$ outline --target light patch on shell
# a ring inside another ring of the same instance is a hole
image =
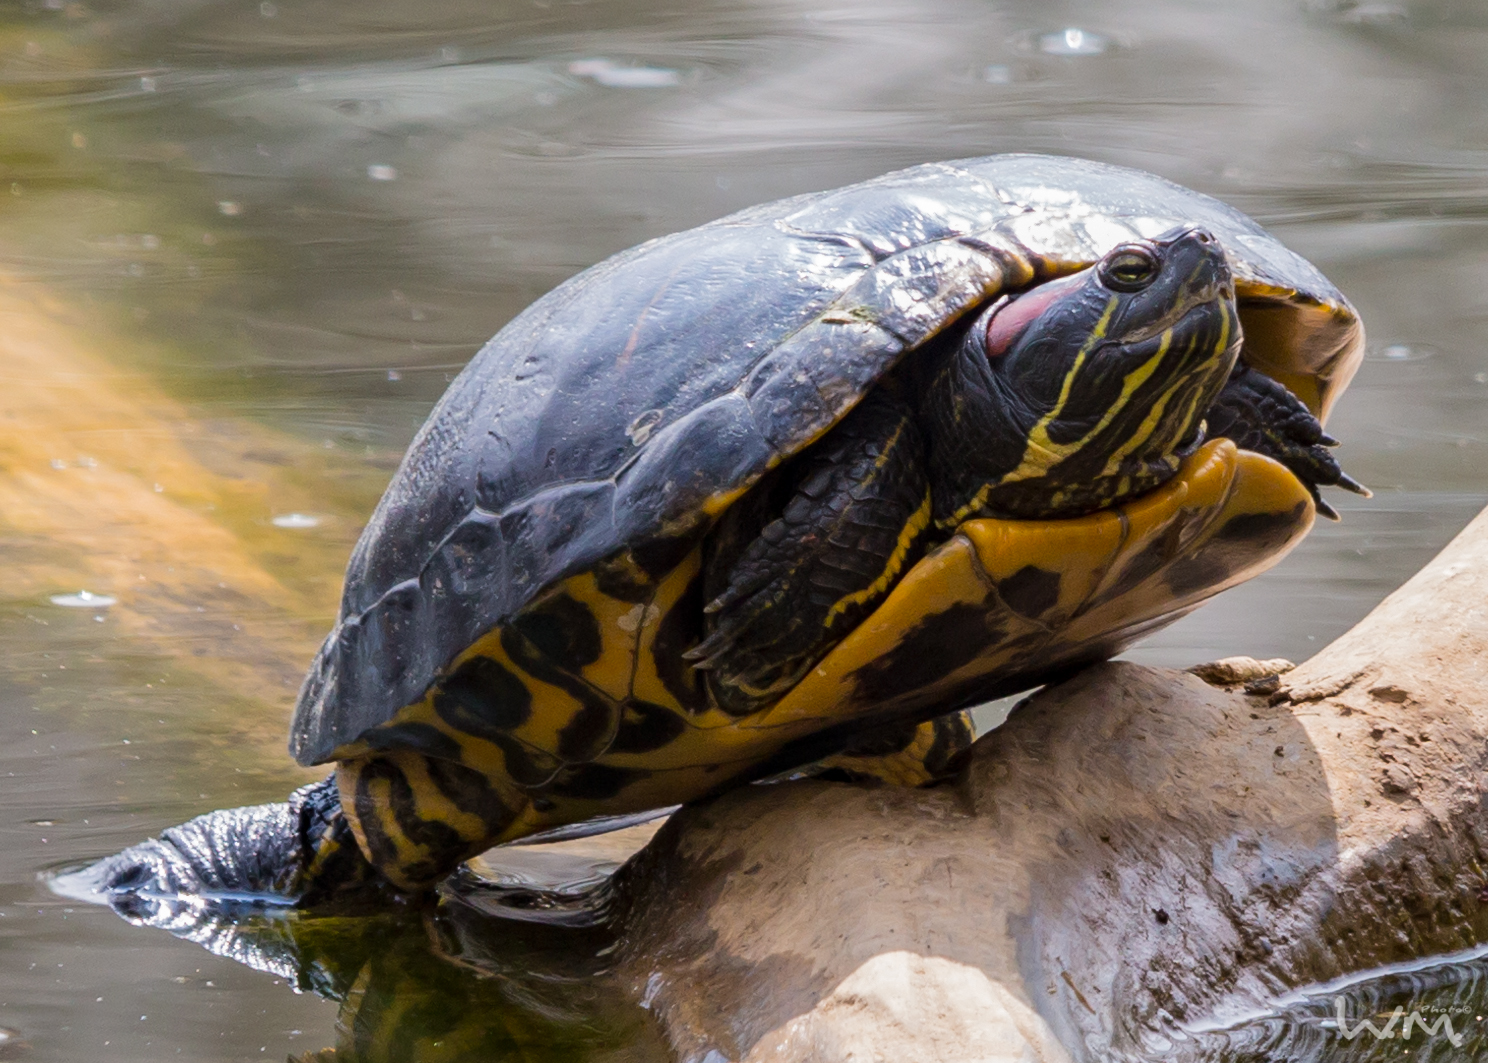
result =
[[[628,634],[633,634],[644,625],[654,624],[660,618],[660,609],[655,605],[636,604],[632,609],[616,618],[615,623],[620,630]]]
[[[896,310],[902,313],[907,313],[913,311],[916,304],[924,301],[924,295],[918,289],[911,287],[895,289],[890,293],[890,297]]]
[[[1151,216],[1138,216],[1123,219],[1126,225],[1141,238],[1148,239],[1154,239],[1174,227],[1177,222],[1171,218],[1162,218]]]
[[[1088,207],[1081,203],[1082,210],[1076,211],[1073,206],[1036,210],[1010,219],[1008,225],[1019,244],[1038,255],[1060,261],[1077,261],[1092,260],[1096,257],[1070,224],[1071,217],[1077,213],[1088,215]]]
[[[1078,191],[1045,184],[1013,186],[1008,189],[1015,201],[1034,211],[1052,211],[1065,215],[1086,214],[1093,213]]]
[[[1124,219],[1120,220],[1104,216],[1097,215],[1084,219],[1083,227],[1093,249],[1097,255],[1102,255],[1118,245],[1133,239],[1156,234],[1144,232]]]
[[[645,444],[661,421],[664,415],[661,409],[650,409],[636,417],[626,429],[626,433],[633,445],[638,447]]]

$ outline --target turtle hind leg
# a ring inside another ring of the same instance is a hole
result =
[[[1275,459],[1300,479],[1312,495],[1319,513],[1337,521],[1338,513],[1321,497],[1320,486],[1337,486],[1369,497],[1369,490],[1344,473],[1329,449],[1336,441],[1328,437],[1310,410],[1283,385],[1240,363],[1206,415],[1210,435],[1230,438],[1240,447]]]
[[[954,774],[975,738],[975,728],[969,712],[962,710],[916,724],[911,722],[873,729],[856,738],[840,751],[805,768],[801,772],[831,779],[858,782],[874,780],[901,786],[920,786],[932,784]]]
[[[703,641],[683,655],[704,671],[715,701],[728,712],[745,715],[773,702],[877,606],[921,552],[930,514],[921,437],[907,402],[890,388],[882,387],[869,394],[847,417],[778,479],[727,512],[705,546],[705,629]]]

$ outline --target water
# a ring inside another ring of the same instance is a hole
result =
[[[1488,16],[1469,2],[864,0],[838,6],[777,0],[389,4],[380,0],[34,0],[0,7],[0,469],[0,1029],[0,1056],[40,1060],[278,1059],[340,1043],[345,1057],[373,1059],[333,1003],[185,943],[52,896],[37,881],[42,870],[106,853],[207,808],[278,798],[311,776],[291,765],[281,743],[298,674],[332,617],[343,559],[404,446],[445,383],[487,335],[552,284],[622,247],[767,199],[844,183],[915,162],[1017,149],[1076,154],[1150,169],[1236,203],[1316,262],[1358,303],[1372,350],[1331,425],[1351,474],[1377,489],[1373,503],[1342,497],[1343,524],[1322,527],[1282,566],[1159,636],[1132,656],[1176,665],[1233,653],[1302,658],[1346,628],[1432,554],[1488,499],[1488,107]],[[659,1049],[598,980],[551,972],[532,941],[480,950],[481,963],[451,962],[448,927],[391,926],[371,967],[353,929],[326,927],[321,989],[367,1005],[414,1058],[656,1058]],[[508,973],[495,987],[471,969]]]

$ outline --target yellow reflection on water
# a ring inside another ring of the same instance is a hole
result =
[[[320,448],[248,421],[197,417],[145,375],[118,367],[138,360],[138,352],[120,351],[101,316],[83,314],[33,286],[0,277],[0,543],[5,543],[4,598],[94,613],[102,638],[131,641],[135,650],[159,654],[213,685],[267,705],[264,712],[223,722],[238,734],[282,750],[285,715],[306,663],[334,614],[345,554],[383,474],[358,470]],[[327,487],[340,481],[361,481],[362,487]]]

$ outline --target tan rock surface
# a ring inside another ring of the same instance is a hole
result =
[[[1110,662],[1033,698],[979,744],[956,782],[927,792],[809,783],[744,789],[678,814],[620,875],[625,931],[621,967],[685,1060],[1097,1060],[1164,1045],[1191,1024],[1262,1009],[1281,992],[1387,963],[1470,948],[1488,938],[1483,791],[1488,758],[1488,512],[1351,632],[1256,696],[1214,687],[1189,674]]]

